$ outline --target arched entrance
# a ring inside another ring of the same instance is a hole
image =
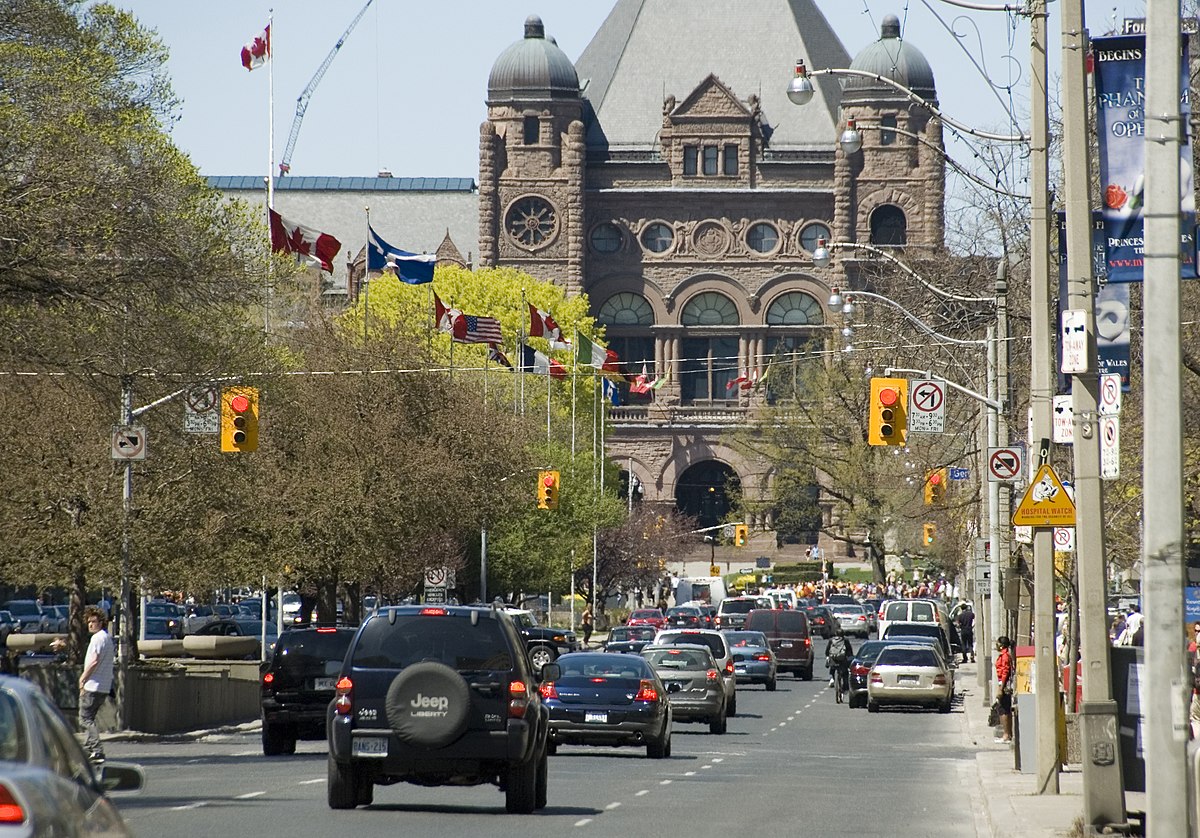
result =
[[[706,461],[692,466],[685,471],[677,481],[675,495],[677,509],[680,513],[697,519],[699,528],[716,526],[725,520],[731,506],[729,494],[740,491],[740,482],[735,472],[726,464],[716,461]]]

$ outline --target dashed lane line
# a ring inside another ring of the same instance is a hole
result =
[[[265,795],[266,791],[254,791],[238,795],[233,799],[240,800],[246,800],[251,799]]]
[[[317,778],[298,782],[298,785],[311,785],[316,784],[323,783],[327,782],[326,778]]]
[[[198,801],[188,804],[172,807],[169,808],[173,811],[181,811],[197,809],[208,805],[208,801]]]
[[[613,810],[620,807],[622,804],[619,800],[611,803],[606,806],[606,810]]]

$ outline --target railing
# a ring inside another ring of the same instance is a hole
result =
[[[615,407],[610,413],[609,421],[616,425],[627,424],[655,424],[665,426],[710,425],[734,425],[742,423],[746,420],[750,409],[736,404],[693,404],[664,406],[648,405],[639,405]]]

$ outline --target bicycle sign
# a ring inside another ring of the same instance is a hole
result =
[[[910,380],[909,393],[909,408],[907,420],[907,428],[909,432],[924,433],[944,433],[945,401],[946,392],[944,382],[930,379]]]

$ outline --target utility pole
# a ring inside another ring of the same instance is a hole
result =
[[[1064,0],[1062,5],[1063,151],[1067,228],[1067,271],[1068,309],[1083,312],[1083,327],[1086,334],[1086,372],[1071,375],[1074,422],[1074,471],[1078,585],[1080,593],[1080,630],[1083,666],[1082,701],[1079,711],[1083,747],[1084,827],[1098,830],[1114,824],[1125,825],[1126,813],[1119,744],[1117,706],[1112,696],[1110,650],[1106,621],[1106,580],[1102,485],[1099,476],[1099,436],[1096,425],[1098,387],[1092,267],[1089,143],[1087,126],[1086,65],[1090,44],[1085,28],[1083,0]]]
[[[1010,445],[1007,412],[1009,405],[1009,377],[1008,370],[1009,348],[1009,335],[1007,315],[1007,252],[999,263],[994,286],[996,315],[995,358],[996,401],[1002,405],[995,411],[997,434],[996,448]],[[1015,620],[1009,619],[1009,609],[1005,607],[1004,589],[1015,575],[1011,571],[1009,536],[1011,532],[1010,483],[997,481],[997,509],[998,527],[996,535],[999,543],[993,543],[992,549],[995,561],[1002,572],[995,578],[1001,586],[999,593],[999,604],[1002,621],[996,630],[996,637],[1008,635],[1014,640],[1014,651],[1016,632],[1010,633],[1010,626],[1015,626]],[[1019,608],[1019,599],[1014,609]]]
[[[1032,419],[1029,459],[1032,466],[1048,461],[1053,417],[1054,373],[1051,364],[1049,254],[1050,238],[1048,145],[1047,36],[1046,0],[1033,0],[1030,6],[1031,42],[1031,255],[1031,378],[1030,399]],[[1036,790],[1038,794],[1059,794],[1059,762],[1057,732],[1059,699],[1056,645],[1055,571],[1051,528],[1033,529],[1035,658]]]
[[[1154,408],[1145,410],[1143,460],[1144,499],[1142,552],[1145,625],[1145,753],[1148,837],[1155,838],[1188,835],[1187,745],[1188,741],[1188,694],[1183,637],[1184,537],[1182,466],[1180,308],[1180,138],[1184,129],[1180,111],[1181,57],[1179,0],[1150,0],[1147,4],[1145,142],[1146,192],[1144,266],[1144,311],[1153,313],[1153,328],[1144,329],[1144,404]]]
[[[1002,565],[999,558],[1000,527],[1000,483],[988,480],[989,560],[990,570],[989,643],[984,654],[984,666],[988,680],[987,698],[991,699],[994,684],[993,669],[993,657],[996,641],[1006,633],[1004,626]],[[989,398],[999,401],[997,382],[997,346],[995,325],[990,325],[987,330],[987,390]],[[987,413],[987,449],[999,447],[999,410]]]

